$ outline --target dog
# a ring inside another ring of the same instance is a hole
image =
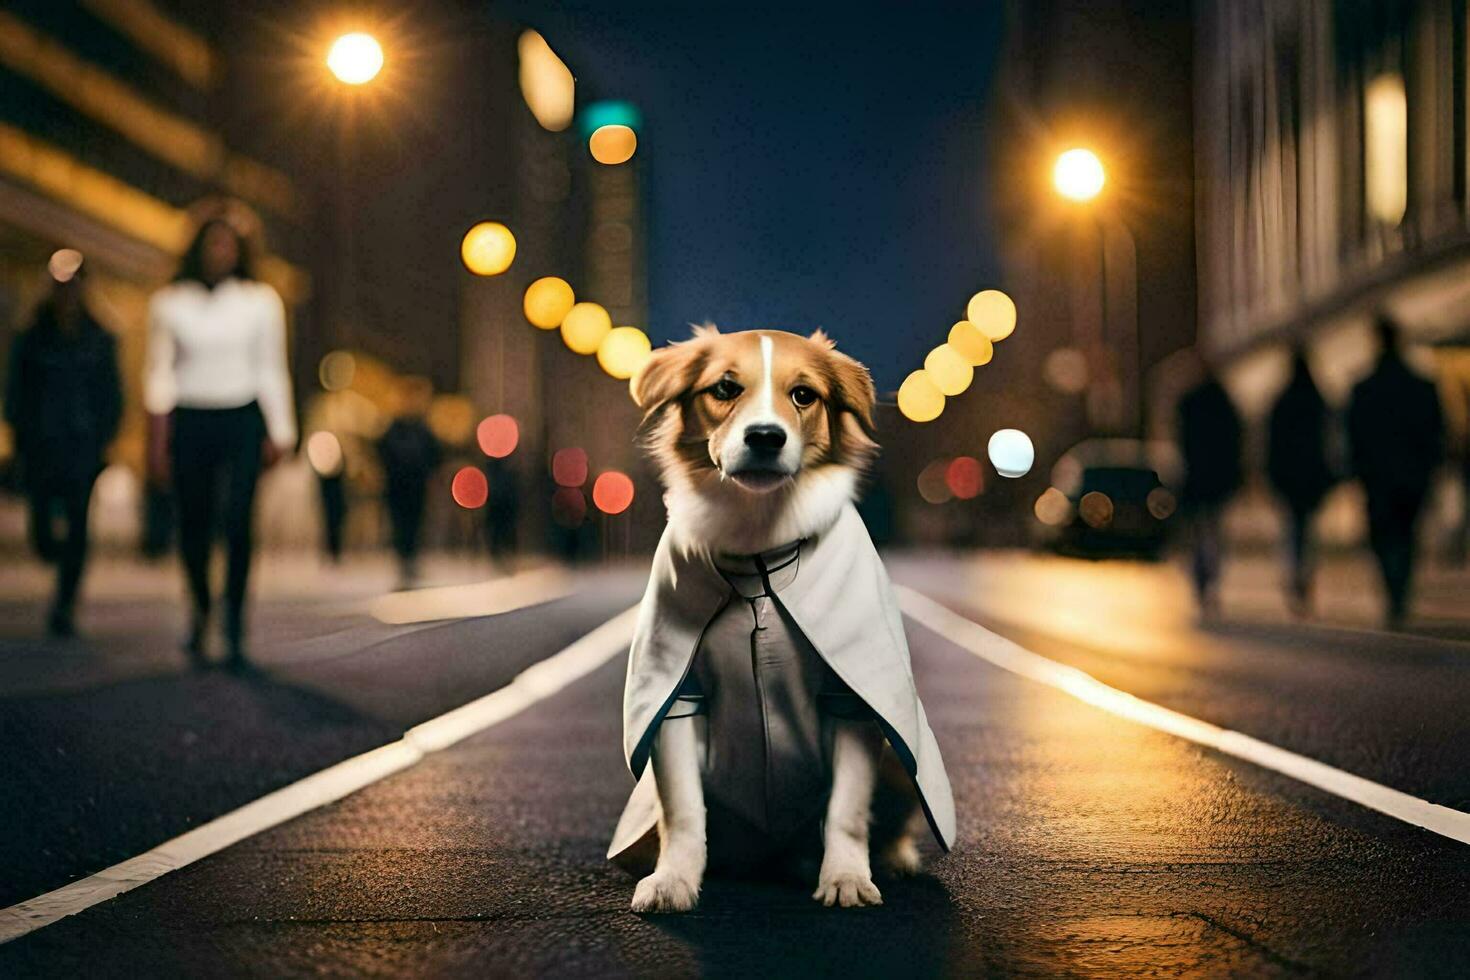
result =
[[[644,412],[642,442],[661,472],[668,518],[636,628],[624,696],[624,749],[638,783],[614,835],[609,857],[642,876],[631,901],[634,912],[680,912],[695,907],[707,867],[747,874],[783,861],[795,869],[816,867],[814,899],[828,906],[856,907],[882,904],[872,868],[912,875],[921,865],[916,836],[925,819],[946,851],[954,838],[953,802],[943,763],[914,687],[901,620],[885,573],[852,503],[878,448],[874,426],[875,390],[870,374],[820,331],[807,337],[771,329],[729,333],[705,325],[688,341],[657,350],[632,383],[633,396]]]

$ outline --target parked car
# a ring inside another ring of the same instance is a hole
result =
[[[1176,451],[1171,446],[1130,439],[1088,439],[1062,455],[1052,470],[1052,486],[1037,503],[1037,517],[1052,527],[1051,544],[1060,553],[1089,558],[1122,557],[1158,559],[1166,542],[1169,526],[1177,504],[1173,481],[1180,470]]]

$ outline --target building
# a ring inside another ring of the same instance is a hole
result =
[[[262,273],[296,309],[309,294],[310,281],[299,246],[305,204],[298,183],[275,165],[241,150],[224,123],[219,94],[229,65],[212,32],[210,5],[189,4],[168,12],[148,0],[82,0],[72,3],[17,0],[0,9],[0,349],[6,350],[47,287],[46,261],[54,249],[76,247],[86,256],[95,310],[118,336],[128,408],[115,457],[122,464],[99,489],[99,505],[106,513],[124,515],[136,503],[145,429],[139,388],[144,345],[146,300],[150,291],[168,278],[191,233],[190,206],[204,197],[225,194],[245,201],[261,216],[274,251],[265,258]]]
[[[1201,189],[1197,202],[1201,345],[1223,362],[1226,383],[1248,417],[1259,421],[1286,380],[1288,349],[1302,344],[1323,394],[1340,405],[1377,354],[1368,329],[1375,311],[1388,310],[1401,321],[1421,368],[1437,377],[1463,452],[1466,396],[1470,391],[1470,217],[1466,194],[1470,157],[1467,151],[1466,3],[1462,0],[1293,0],[1255,5],[1216,0],[1198,5],[1196,32],[1196,169]],[[1357,534],[1359,509],[1350,485],[1338,494],[1327,525],[1344,538]]]

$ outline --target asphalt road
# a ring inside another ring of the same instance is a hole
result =
[[[1470,970],[1470,848],[1107,713],[996,668],[910,623],[917,679],[955,786],[961,844],[914,880],[881,882],[886,904],[867,910],[824,909],[785,883],[709,882],[699,909],[688,916],[639,918],[626,911],[634,882],[602,860],[610,830],[631,784],[618,751],[622,657],[512,719],[344,799],[0,948],[0,975],[730,975],[1112,974],[1465,976]],[[0,700],[0,734],[8,748],[0,820],[0,905],[87,873],[335,760],[395,737],[408,725],[492,689],[630,603],[642,584],[635,572],[600,576],[576,596],[502,616],[392,629],[342,615],[294,625],[260,678],[160,673],[48,693],[32,673],[25,691]],[[1024,601],[1028,570],[935,558],[892,562],[897,577],[1049,655],[1131,692],[1452,806],[1466,803],[1468,643],[1278,623],[1226,622],[1199,629],[1166,603],[1138,608],[1112,594],[1138,592],[1137,568],[1087,565],[1039,569],[1049,588]]]

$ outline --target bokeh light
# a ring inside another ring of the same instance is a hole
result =
[[[957,350],[946,343],[934,348],[925,359],[924,371],[944,396],[955,396],[964,392],[973,381],[973,367]]]
[[[972,366],[981,366],[993,359],[993,343],[970,320],[960,320],[953,325],[948,336],[948,344],[958,352]]]
[[[552,457],[551,468],[554,482],[560,487],[579,487],[586,483],[588,476],[588,457],[586,451],[577,447],[559,449]]]
[[[927,422],[939,417],[944,408],[945,396],[925,371],[921,370],[911,373],[903,382],[898,392],[897,401],[900,412],[908,419],[915,422]]]
[[[538,328],[550,330],[559,327],[575,303],[574,291],[566,281],[557,277],[543,277],[533,282],[526,290],[523,301],[523,311],[528,321]]]
[[[53,280],[58,283],[63,283],[71,281],[80,269],[83,263],[83,256],[80,251],[70,248],[62,248],[53,252],[48,261],[48,271]]]
[[[325,355],[319,363],[318,375],[321,386],[328,391],[341,391],[351,386],[356,374],[356,360],[352,353],[344,350],[336,350]]]
[[[627,475],[618,471],[606,471],[598,476],[593,486],[592,495],[593,502],[598,509],[609,516],[623,513],[631,504],[634,498],[635,489],[632,479]]]
[[[539,124],[549,131],[558,132],[567,128],[573,119],[575,102],[575,80],[569,68],[554,52],[541,34],[533,30],[526,30],[519,36],[517,48],[519,62],[518,81],[525,102]]]
[[[1105,172],[1102,164],[1096,154],[1086,148],[1074,148],[1061,153],[1054,164],[1053,173],[1053,182],[1056,189],[1061,195],[1075,201],[1086,201],[1098,196],[1105,183]]]
[[[948,488],[955,498],[963,500],[973,499],[983,491],[983,468],[978,459],[968,456],[959,456],[950,461],[945,471],[945,481]]]
[[[343,469],[344,456],[341,444],[337,436],[329,431],[322,430],[312,434],[306,441],[305,452],[308,461],[313,470],[321,477],[328,478],[340,475]]]
[[[432,399],[425,419],[432,433],[443,443],[454,446],[466,445],[475,433],[477,422],[477,413],[471,401],[465,396],[454,394],[441,394]]]
[[[611,329],[603,339],[596,351],[598,363],[607,374],[616,379],[629,379],[637,373],[651,356],[651,341],[638,327],[622,326]]]
[[[1037,498],[1034,507],[1035,517],[1044,524],[1055,527],[1065,524],[1072,519],[1072,505],[1068,497],[1055,487],[1050,487]]]
[[[1035,457],[1034,447],[1029,437],[1018,429],[1000,429],[991,436],[987,448],[989,459],[999,475],[1009,478],[1018,478],[1025,475],[1032,467]]]
[[[350,85],[360,85],[370,81],[378,75],[384,64],[384,54],[380,44],[372,35],[361,32],[353,32],[342,35],[335,40],[328,51],[326,62],[329,69],[341,81]]]
[[[597,162],[607,165],[616,165],[624,163],[632,158],[637,149],[637,136],[633,129],[626,125],[614,124],[599,127],[590,135],[588,143],[590,153]]]
[[[1104,493],[1097,491],[1092,491],[1083,495],[1078,505],[1078,513],[1084,523],[1095,529],[1105,528],[1111,524],[1114,514],[1114,504],[1110,497]]]
[[[479,447],[486,456],[493,458],[505,458],[513,452],[518,443],[519,434],[517,421],[511,416],[506,414],[496,414],[485,418],[477,425],[476,436]]]
[[[461,247],[461,256],[465,266],[472,273],[482,276],[500,275],[510,268],[516,253],[516,240],[509,228],[499,222],[485,221],[475,225],[464,236]]]
[[[1082,351],[1075,348],[1063,347],[1052,351],[1044,361],[1043,373],[1046,380],[1056,390],[1069,394],[1078,394],[1086,388],[1089,374],[1086,358]]]
[[[1016,306],[1009,296],[1000,290],[988,289],[975,294],[970,300],[966,308],[967,319],[975,325],[983,335],[993,343],[1007,338],[1014,331],[1017,320]]]
[[[488,481],[484,473],[477,467],[466,466],[456,471],[451,484],[451,494],[454,501],[461,507],[467,509],[476,509],[484,506],[488,499],[489,491]]]
[[[554,522],[564,528],[572,530],[581,526],[587,515],[587,501],[584,493],[578,488],[566,486],[557,488],[552,497],[552,517]]]
[[[922,469],[917,480],[917,488],[922,499],[931,504],[939,505],[949,501],[954,497],[947,478],[950,462],[949,458],[940,458],[931,462]]]
[[[1146,498],[1146,508],[1155,519],[1162,521],[1167,519],[1177,510],[1177,500],[1173,493],[1163,486],[1159,486],[1150,491]]]
[[[561,336],[567,347],[579,354],[594,354],[612,328],[610,315],[605,308],[595,302],[582,302],[574,304],[561,323]]]

